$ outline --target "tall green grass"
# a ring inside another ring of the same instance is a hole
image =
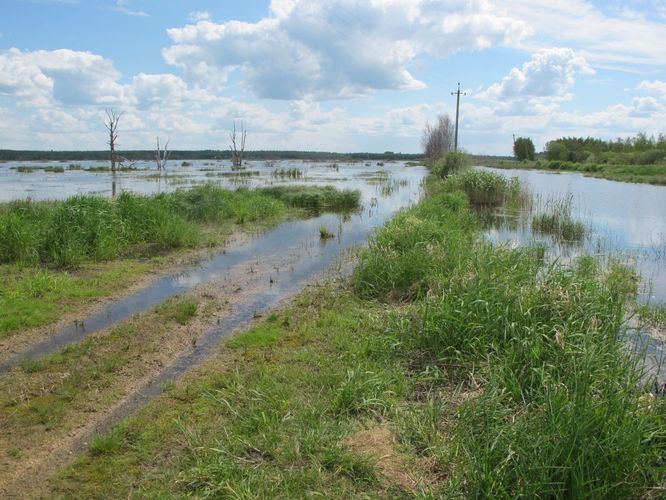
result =
[[[588,231],[585,225],[581,222],[574,219],[571,214],[572,208],[572,196],[568,195],[560,199],[550,201],[546,207],[546,212],[535,215],[532,220],[532,229],[536,232],[550,235],[559,240],[570,241],[578,241],[582,240]]]
[[[359,191],[353,190],[338,190],[331,186],[320,187],[312,186],[279,186],[259,189],[259,192],[270,196],[282,201],[292,207],[310,210],[317,212],[322,211],[350,211],[357,210],[360,206],[360,201],[361,195]]]
[[[521,205],[529,201],[529,196],[522,188],[517,178],[512,178],[508,179],[504,176],[485,171],[473,170],[468,170],[452,176],[448,182],[448,186],[453,189],[463,191],[468,197],[471,204],[475,206],[494,207],[504,204],[511,205]]]
[[[664,480],[664,457],[666,404],[645,397],[636,360],[629,357],[620,338],[628,305],[636,291],[632,272],[618,263],[605,268],[588,256],[569,266],[544,263],[540,249],[498,247],[475,237],[476,229],[467,208],[460,204],[451,205],[451,193],[439,193],[394,220],[375,236],[353,276],[354,290],[363,298],[409,302],[409,308],[394,317],[387,344],[405,357],[415,376],[427,379],[429,415],[442,416],[438,425],[413,428],[414,418],[403,418],[402,438],[433,458],[449,480],[441,494],[469,498],[550,497],[611,498],[638,496]],[[436,396],[453,385],[469,395],[455,403]],[[449,180],[449,187],[468,188],[486,175]],[[483,202],[500,200],[493,180]]]
[[[193,247],[201,243],[203,235],[200,225],[232,222],[240,224],[271,219],[285,214],[289,207],[317,210],[353,210],[359,207],[360,194],[356,191],[339,191],[331,187],[283,187],[254,190],[242,189],[232,191],[211,184],[148,197],[124,192],[115,200],[89,195],[75,196],[60,202],[42,202],[18,201],[0,205],[0,263],[22,262],[28,264],[45,263],[63,267],[76,265],[89,260],[108,260],[127,253]]]

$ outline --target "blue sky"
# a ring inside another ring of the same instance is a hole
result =
[[[234,121],[246,124],[249,149],[419,152],[422,127],[442,113],[455,114],[455,99],[451,94],[459,80],[467,94],[461,101],[460,146],[472,153],[510,154],[513,134],[532,137],[539,150],[548,140],[568,134],[612,138],[644,132],[651,134],[666,133],[666,0],[643,0],[615,2],[512,0],[274,0],[270,1],[84,0],[2,0],[0,23],[0,149],[103,149],[105,145],[105,109],[121,110],[120,149],[149,149],[158,135],[174,149],[228,148],[228,132]]]

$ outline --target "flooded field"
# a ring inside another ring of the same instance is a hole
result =
[[[233,276],[255,274],[260,267],[272,270],[271,278],[255,286],[251,302],[240,307],[242,321],[250,321],[255,313],[275,305],[279,301],[295,293],[308,282],[328,269],[348,250],[364,243],[373,231],[384,224],[396,211],[417,202],[421,195],[421,182],[427,173],[424,167],[408,167],[403,163],[363,163],[347,164],[284,162],[273,164],[249,162],[244,170],[232,170],[229,163],[187,162],[161,176],[156,176],[155,171],[143,169],[111,174],[72,169],[60,174],[42,170],[28,173],[15,162],[2,165],[0,194],[7,199],[21,199],[29,196],[38,199],[57,199],[79,194],[111,195],[110,180],[115,177],[116,193],[126,190],[148,194],[211,182],[230,188],[284,185],[331,185],[341,189],[354,189],[362,192],[362,210],[347,214],[319,214],[306,219],[289,221],[263,234],[257,235],[249,243],[213,255],[184,272],[163,277],[150,286],[111,304],[92,317],[83,318],[25,350],[0,362],[0,371],[6,371],[21,360],[37,358],[56,351],[91,334],[128,319],[133,315],[150,309],[170,298],[207,283],[229,281]],[[223,326],[211,334],[216,339],[230,331]],[[319,231],[324,226],[331,232],[333,238],[322,238]],[[197,356],[203,355],[204,343],[199,343]],[[44,164],[42,168],[51,169],[57,167],[57,163]],[[92,164],[83,163],[81,169],[92,168]],[[215,345],[211,340],[207,345],[211,349]],[[242,322],[237,317],[233,324]]]
[[[248,161],[242,169],[233,169],[230,161],[211,161],[189,160],[169,163],[166,172],[159,173],[152,162],[140,162],[132,166],[131,170],[118,171],[114,174],[108,171],[108,165],[97,161],[86,161],[74,163],[52,162],[0,162],[0,202],[29,198],[35,200],[62,199],[79,194],[95,194],[106,196],[126,191],[142,194],[152,194],[205,184],[210,182],[229,188],[289,185],[330,185],[343,189],[360,189],[366,202],[383,194],[391,194],[400,183],[422,178],[424,174],[423,167],[406,167],[404,162],[355,162],[351,163],[284,161]]]

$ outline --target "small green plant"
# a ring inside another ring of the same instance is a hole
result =
[[[320,238],[325,240],[326,239],[330,239],[335,237],[335,234],[330,231],[325,224],[321,224],[319,228],[319,230]]]
[[[179,297],[169,300],[157,307],[157,312],[162,315],[167,319],[172,320],[181,325],[187,324],[191,319],[195,317],[198,309],[198,302],[192,298],[184,298]]]
[[[582,222],[574,220],[571,215],[572,203],[572,195],[568,195],[561,199],[548,202],[547,206],[548,212],[535,215],[532,220],[532,230],[539,233],[548,234],[559,240],[566,241],[581,241],[587,233],[587,228]]]

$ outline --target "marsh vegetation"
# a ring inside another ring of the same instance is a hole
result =
[[[185,382],[93,444],[89,453],[51,482],[55,495],[94,494],[122,496],[138,491],[145,496],[178,495],[219,496],[243,493],[256,496],[299,497],[314,493],[326,496],[557,497],[628,497],[658,495],[664,480],[664,421],[666,404],[643,388],[639,359],[629,356],[622,339],[626,315],[636,293],[635,273],[622,263],[603,264],[589,255],[555,264],[544,258],[543,248],[496,245],[483,238],[470,199],[489,200],[484,184],[476,194],[473,185],[454,178],[428,183],[428,198],[398,215],[369,241],[349,282],[332,283],[304,293],[295,302],[229,342],[221,355]]]

